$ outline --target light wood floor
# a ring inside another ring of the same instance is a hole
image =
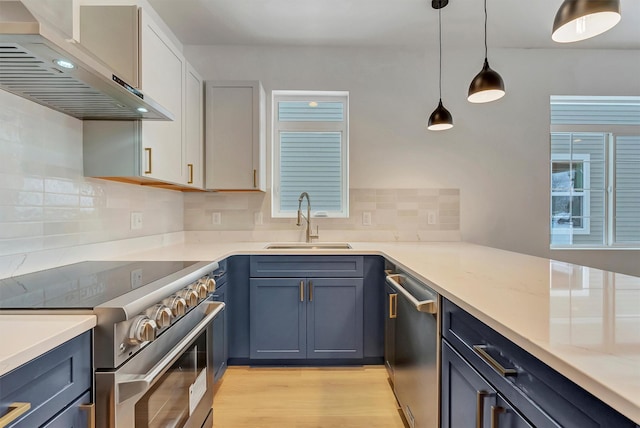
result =
[[[213,412],[214,428],[405,428],[404,422],[397,407],[397,403],[388,382],[385,366],[367,366],[342,368],[266,368],[228,367],[214,398]]]

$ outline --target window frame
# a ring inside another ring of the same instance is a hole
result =
[[[616,158],[615,154],[617,137],[624,136],[639,136],[640,127],[632,125],[592,124],[558,124],[550,126],[549,142],[551,151],[551,134],[558,133],[569,133],[573,134],[586,133],[596,133],[608,135],[605,141],[605,190],[604,194],[605,200],[604,224],[605,230],[602,244],[552,244],[552,230],[551,221],[549,225],[549,249],[555,250],[640,250],[640,242],[634,243],[618,243],[615,238],[616,232],[616,190],[615,186]],[[549,183],[549,202],[551,205],[551,183]],[[549,158],[553,160],[549,163],[550,169],[555,155],[550,154]],[[548,176],[551,180],[551,168]],[[552,210],[552,206],[549,206],[549,214]]]
[[[590,162],[590,155],[581,153],[573,153],[569,154],[555,154],[551,156],[551,173],[553,176],[553,163],[567,163],[571,166],[580,163],[583,165],[583,185],[581,190],[574,190],[573,183],[567,191],[554,191],[552,183],[551,186],[550,213],[552,234],[564,235],[569,234],[587,235],[591,233],[590,221],[591,207],[591,190],[590,183],[591,179]],[[582,227],[573,227],[553,229],[553,200],[554,196],[582,197],[582,208],[581,213],[582,223]]]
[[[285,132],[338,132],[342,133],[341,144],[341,211],[328,211],[315,209],[311,200],[312,217],[349,218],[349,91],[272,90],[272,131],[271,135],[272,147],[271,153],[272,157],[271,216],[275,218],[297,218],[297,211],[281,211],[280,200],[280,133]],[[279,122],[278,117],[278,105],[279,101],[303,101],[342,102],[344,106],[344,121],[301,121]]]

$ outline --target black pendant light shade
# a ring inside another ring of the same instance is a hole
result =
[[[485,58],[484,65],[482,69],[473,79],[469,87],[468,96],[468,101],[474,103],[481,103],[493,101],[503,97],[505,93],[504,83],[502,77],[495,71],[490,68],[488,62],[487,58]]]
[[[562,43],[574,42],[590,38],[605,32],[615,26],[621,20],[620,7],[620,0],[564,0],[555,17],[553,26],[552,39],[557,42]]]
[[[505,89],[503,79],[497,72],[490,68],[487,57],[488,53],[487,40],[487,0],[484,0],[484,34],[485,56],[483,68],[472,80],[468,92],[468,101],[472,103],[484,103],[494,101],[501,98],[505,95]]]
[[[453,127],[453,118],[451,114],[443,105],[440,98],[437,108],[433,111],[428,120],[427,129],[435,131],[441,130],[445,130],[449,129]]]
[[[433,111],[429,117],[427,125],[427,130],[437,131],[449,129],[453,127],[453,118],[450,112],[442,105],[442,47],[441,14],[441,9],[448,4],[448,0],[433,0],[432,5],[433,9],[438,9],[439,29],[439,102],[437,108]]]

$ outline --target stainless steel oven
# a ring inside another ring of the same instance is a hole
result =
[[[212,426],[213,380],[213,320],[224,308],[223,304],[206,299],[164,333],[115,371],[96,371],[96,420],[98,428],[161,428],[199,428]]]
[[[224,309],[224,303],[211,300],[217,284],[211,275],[219,266],[217,262],[197,261],[88,261],[0,280],[0,312],[25,313],[91,313],[97,316],[93,345],[95,380],[96,426],[103,428],[147,428],[154,427],[199,428],[212,426],[213,375],[213,321]]]

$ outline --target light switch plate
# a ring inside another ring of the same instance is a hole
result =
[[[429,210],[427,213],[427,224],[432,225],[438,224],[437,223],[437,218],[436,211],[433,210]]]
[[[142,229],[143,225],[143,213],[141,212],[131,212],[130,222],[130,226],[131,230],[138,230]]]

